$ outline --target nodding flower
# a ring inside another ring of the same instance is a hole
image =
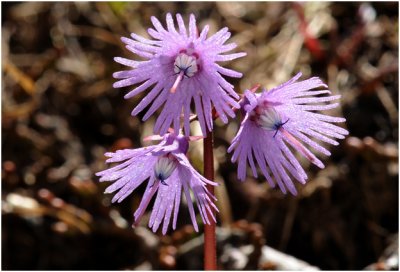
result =
[[[212,211],[219,211],[213,202],[217,200],[206,188],[206,183],[215,186],[218,184],[206,179],[197,172],[191,165],[186,156],[188,149],[190,140],[196,140],[202,138],[197,136],[187,137],[183,135],[171,132],[163,136],[154,135],[145,138],[145,140],[162,140],[159,144],[136,149],[126,149],[104,154],[109,158],[106,163],[120,163],[109,169],[96,173],[96,175],[101,177],[99,181],[109,181],[113,182],[110,186],[106,188],[106,193],[112,193],[117,192],[113,197],[112,202],[120,202],[123,200],[142,184],[147,182],[146,189],[142,199],[138,208],[134,214],[134,227],[139,224],[151,199],[157,194],[149,222],[149,226],[155,233],[159,227],[163,222],[162,232],[164,235],[167,231],[173,215],[172,229],[176,228],[177,219],[181,198],[182,191],[186,198],[192,223],[197,232],[198,229],[193,202],[196,201],[199,212],[204,223],[209,224],[216,221]],[[191,191],[193,194],[193,200],[191,196]]]
[[[339,99],[339,95],[330,96],[331,92],[327,89],[319,90],[313,90],[319,87],[328,88],[320,79],[315,77],[307,80],[296,82],[302,76],[299,72],[295,77],[283,84],[268,91],[264,90],[258,94],[251,91],[246,91],[241,103],[241,112],[245,115],[239,130],[227,152],[233,152],[232,162],[238,161],[238,178],[244,181],[246,177],[246,164],[249,163],[253,176],[258,177],[256,163],[269,184],[273,187],[277,184],[284,194],[288,190],[294,195],[298,193],[289,174],[302,184],[306,182],[307,176],[301,165],[288,146],[299,152],[304,157],[320,168],[324,168],[324,164],[309,150],[309,146],[329,157],[330,152],[316,141],[320,141],[334,145],[339,145],[334,139],[343,139],[348,131],[332,123],[346,122],[344,118],[330,116],[315,112],[336,108],[339,103],[326,104],[324,103]],[[316,96],[327,94],[329,96]]]
[[[199,34],[196,25],[196,20],[193,14],[190,16],[188,29],[185,25],[181,14],[176,14],[177,30],[172,15],[168,13],[166,17],[166,29],[156,17],[151,18],[154,28],[149,28],[148,33],[154,39],[147,39],[134,33],[130,34],[132,39],[123,37],[122,41],[126,44],[126,48],[146,60],[139,61],[118,57],[114,61],[129,67],[130,70],[115,72],[114,77],[119,80],[113,84],[117,88],[141,84],[125,95],[125,99],[131,98],[149,89],[148,93],[132,111],[132,115],[136,115],[145,109],[149,108],[142,120],[146,120],[162,107],[162,110],[155,123],[154,132],[161,135],[165,134],[172,125],[175,131],[179,131],[183,115],[183,124],[185,135],[190,135],[190,123],[191,103],[194,102],[195,110],[204,136],[213,129],[212,108],[214,107],[223,122],[228,123],[228,116],[234,117],[235,113],[232,108],[241,108],[236,100],[240,97],[234,90],[233,86],[223,76],[239,78],[243,75],[233,70],[222,67],[218,62],[225,62],[245,56],[244,52],[225,54],[236,47],[235,43],[225,44],[231,34],[226,27],[207,38],[209,26],[205,26]]]

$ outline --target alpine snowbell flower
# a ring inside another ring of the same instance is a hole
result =
[[[134,33],[131,34],[132,39],[122,38],[128,50],[146,60],[136,61],[118,57],[114,60],[133,69],[114,73],[115,79],[122,79],[113,84],[115,88],[141,84],[125,95],[126,99],[131,98],[148,89],[151,90],[132,111],[132,115],[136,115],[151,105],[144,116],[143,121],[148,119],[155,111],[164,105],[162,110],[155,123],[154,132],[161,135],[165,134],[171,125],[176,132],[180,129],[182,115],[185,135],[190,135],[190,125],[191,101],[194,100],[195,110],[204,136],[213,128],[212,109],[213,105],[223,122],[228,123],[227,115],[234,118],[235,114],[231,107],[240,108],[236,101],[240,96],[233,90],[233,86],[224,79],[221,75],[240,78],[243,74],[220,66],[217,62],[229,61],[246,55],[245,53],[223,54],[235,48],[237,44],[231,43],[223,45],[230,38],[230,33],[226,27],[222,29],[207,39],[209,27],[207,24],[198,35],[195,16],[191,13],[188,30],[180,14],[176,15],[178,31],[175,27],[172,15],[168,13],[166,17],[167,28],[165,29],[157,18],[150,17],[155,29],[148,29],[148,33],[155,40],[147,39]]]
[[[156,192],[158,191],[149,222],[149,226],[155,233],[163,221],[162,233],[166,234],[173,212],[173,219],[172,228],[176,228],[177,219],[181,197],[182,188],[187,201],[190,216],[196,232],[198,229],[190,191],[191,190],[196,201],[202,219],[205,224],[210,224],[210,220],[216,221],[214,216],[212,210],[219,211],[213,202],[217,199],[210,194],[206,188],[206,184],[217,185],[216,183],[208,180],[203,177],[192,167],[185,154],[188,150],[189,138],[182,135],[177,135],[173,133],[168,133],[164,137],[158,136],[150,136],[151,140],[157,139],[162,140],[159,144],[137,149],[130,149],[120,150],[114,153],[105,153],[109,158],[106,163],[120,163],[109,169],[100,172],[95,175],[101,176],[100,181],[114,181],[113,184],[106,188],[106,193],[112,193],[118,191],[113,198],[112,202],[121,202],[139,186],[147,180],[148,180],[146,189],[140,204],[134,215],[134,226],[138,225],[149,203]]]
[[[275,181],[284,194],[287,188],[292,194],[296,195],[297,191],[288,173],[303,185],[306,181],[307,175],[288,146],[298,151],[301,155],[320,168],[324,168],[324,165],[303,143],[324,154],[329,156],[331,152],[309,137],[334,145],[339,145],[333,138],[342,139],[349,133],[345,130],[331,123],[345,122],[345,118],[333,117],[314,112],[332,109],[338,107],[338,103],[324,103],[339,99],[340,95],[330,96],[320,96],[332,93],[328,90],[312,90],[319,87],[328,88],[319,78],[315,77],[302,81],[296,82],[302,76],[299,72],[295,77],[283,84],[268,91],[264,90],[260,95],[246,90],[241,106],[242,111],[245,115],[237,134],[227,152],[233,151],[232,162],[238,161],[238,178],[243,181],[246,177],[246,161],[248,161],[254,176],[257,177],[256,161],[261,170],[271,187],[275,187]]]

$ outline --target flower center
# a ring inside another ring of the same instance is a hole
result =
[[[171,155],[167,154],[168,155],[160,156],[158,159],[154,167],[154,169],[155,177],[160,180],[160,181],[163,185],[167,185],[167,183],[165,183],[165,180],[168,179],[176,168],[178,164],[177,160]]]
[[[184,76],[188,78],[192,77],[196,74],[198,70],[198,66],[196,56],[194,53],[192,56],[187,55],[185,52],[181,52],[176,58],[174,64],[174,71],[176,76],[177,74],[177,77],[170,91],[171,93],[175,93],[178,87]]]
[[[281,116],[274,108],[269,106],[268,108],[258,106],[254,109],[252,118],[256,123],[258,125],[262,128],[268,131],[275,131],[273,137],[274,139],[278,132],[279,131],[284,139],[288,142],[310,161],[315,164],[317,158],[301,143],[288,131],[283,127],[289,120],[289,119],[283,122]]]
[[[279,113],[273,108],[269,107],[260,111],[261,110],[257,109],[255,110],[255,114],[260,115],[256,119],[256,123],[262,128],[268,131],[276,131],[274,138],[280,128],[289,121],[289,119],[284,122],[283,122],[281,117]]]
[[[198,69],[197,64],[196,58],[192,56],[189,56],[184,53],[180,53],[176,59],[175,58],[174,67],[174,71],[177,75],[178,74],[182,72],[184,73],[184,76],[191,77],[196,73]]]

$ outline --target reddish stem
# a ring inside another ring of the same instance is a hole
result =
[[[215,230],[216,226],[214,221],[210,220],[211,224],[210,225],[206,224],[204,226],[204,270],[217,270],[216,244],[216,234]],[[207,132],[207,136],[204,140],[203,144],[204,152],[204,177],[210,180],[214,180],[214,173],[213,142],[213,132]],[[212,195],[214,195],[214,186],[208,184],[207,188]]]
[[[318,60],[322,60],[325,56],[324,52],[320,43],[318,39],[308,31],[308,23],[305,18],[303,5],[302,3],[294,2],[293,6],[295,10],[296,11],[300,21],[300,31],[304,37],[304,41],[305,45],[310,52],[313,56],[315,58]]]

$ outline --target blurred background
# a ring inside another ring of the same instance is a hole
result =
[[[208,23],[211,35],[226,25],[232,31],[231,41],[238,44],[237,52],[245,51],[249,56],[228,63],[227,67],[243,72],[243,78],[230,80],[240,94],[258,82],[268,88],[281,84],[301,70],[303,77],[319,76],[328,84],[333,94],[342,94],[341,107],[328,114],[344,116],[350,135],[336,147],[330,147],[332,157],[320,156],[327,167],[322,171],[302,160],[310,181],[304,186],[297,184],[299,196],[284,195],[277,189],[271,189],[263,179],[250,178],[243,184],[236,179],[236,165],[231,164],[226,150],[240,123],[240,115],[226,126],[217,121],[215,132],[216,180],[222,183],[217,192],[220,213],[218,220],[218,264],[220,269],[294,269],[299,270],[322,269],[398,269],[398,2],[355,3],[205,2],[142,3],[136,2],[61,2],[2,3],[2,269],[143,269],[202,269],[202,236],[191,228],[187,208],[182,203],[177,229],[164,236],[150,232],[146,227],[147,217],[137,229],[131,229],[133,211],[138,207],[144,188],[140,188],[120,204],[110,205],[111,195],[102,194],[107,184],[100,184],[93,173],[107,168],[103,154],[107,151],[143,146],[142,137],[152,134],[154,118],[144,124],[139,117],[130,117],[130,112],[143,96],[124,101],[123,96],[129,89],[112,89],[112,72],[126,69],[113,61],[113,57],[120,56],[135,59],[124,47],[119,38],[133,32],[146,36],[146,29],[151,27],[150,16],[155,15],[164,23],[166,12],[181,13],[187,22],[189,13],[195,13],[200,29]],[[190,146],[190,159],[200,172],[202,168],[201,141]]]

